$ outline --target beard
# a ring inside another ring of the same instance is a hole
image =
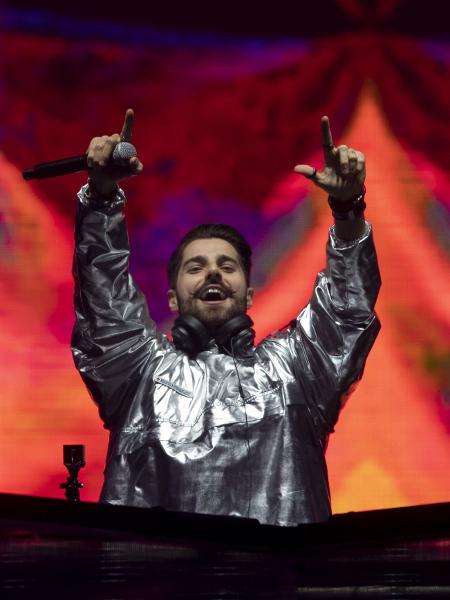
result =
[[[225,323],[234,317],[239,315],[246,314],[247,308],[247,301],[246,296],[233,297],[230,305],[212,305],[202,304],[201,301],[195,298],[181,298],[177,293],[177,298],[180,316],[189,314],[200,320],[207,328],[212,335]]]

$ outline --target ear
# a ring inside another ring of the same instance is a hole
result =
[[[252,288],[247,288],[246,300],[247,304],[247,308],[250,308],[253,302],[254,289]]]
[[[171,312],[177,312],[179,311],[178,302],[175,290],[171,289],[169,289],[167,293],[168,302]]]

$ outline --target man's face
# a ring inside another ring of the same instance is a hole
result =
[[[212,331],[234,316],[245,313],[252,303],[253,289],[247,286],[243,269],[240,262],[238,253],[230,243],[220,238],[210,238],[191,241],[185,248],[177,278],[176,289],[169,289],[168,294],[169,305],[173,313],[178,311],[180,315],[190,314],[198,318]]]

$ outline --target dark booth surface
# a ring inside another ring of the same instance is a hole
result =
[[[237,599],[365,598],[450,598],[450,503],[335,515],[326,523],[285,528],[261,525],[257,521],[240,518],[170,512],[159,509],[143,509],[2,494],[0,500],[0,598],[42,598],[126,600]]]

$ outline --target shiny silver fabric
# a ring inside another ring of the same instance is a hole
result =
[[[213,343],[193,360],[176,348],[158,331],[148,314],[146,300],[128,273],[129,246],[120,199],[113,208],[89,208],[82,189],[76,227],[76,250],[74,262],[76,321],[72,342],[75,363],[98,407],[106,428],[111,432],[101,502],[147,507],[158,505],[173,510],[253,517],[264,523],[287,525],[325,520],[330,514],[330,497],[324,453],[348,390],[360,378],[367,356],[380,328],[373,309],[380,283],[376,257],[369,225],[363,238],[353,242],[341,242],[331,233],[327,248],[327,267],[317,278],[309,305],[300,313],[295,328],[267,338],[256,347],[250,357],[236,359],[221,353]],[[239,394],[239,376],[245,399]]]

